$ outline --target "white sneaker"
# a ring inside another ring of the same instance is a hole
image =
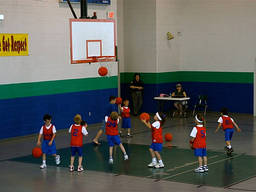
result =
[[[69,171],[72,172],[74,171],[74,166],[70,166],[70,167]]]
[[[81,166],[82,167],[78,167],[77,171],[80,172],[84,171],[83,167]]]
[[[113,158],[110,158],[109,160],[109,164],[113,164]]]
[[[209,170],[207,165],[204,165],[203,168],[206,173],[208,170]]]
[[[44,169],[48,166],[47,165],[43,163],[40,167],[40,169]]]
[[[128,155],[126,155],[128,154],[124,155],[124,160],[128,160]]]
[[[159,169],[160,168],[164,168],[164,164],[162,163],[157,163],[154,167],[154,168]]]
[[[199,173],[203,173],[204,172],[204,168],[203,167],[199,167],[195,169],[194,172]]]
[[[148,164],[148,167],[151,168],[155,167],[157,163],[155,162],[150,162],[152,163]]]
[[[56,159],[56,165],[59,165],[61,161],[60,160],[60,155],[56,155],[55,161]]]

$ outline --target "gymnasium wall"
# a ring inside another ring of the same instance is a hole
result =
[[[124,40],[124,66],[123,71],[131,71],[135,70],[147,72],[152,72],[156,71],[156,63],[155,65],[156,57],[156,30],[155,26],[156,20],[156,7],[155,0],[123,0],[124,6],[124,36],[123,34]]]
[[[150,68],[141,58],[140,67],[136,65],[133,68],[125,69],[121,75],[122,85],[122,93],[124,96],[129,95],[128,86],[128,82],[132,79],[131,74],[134,72],[141,72],[146,83],[144,96],[145,100],[143,108],[144,111],[157,111],[156,102],[152,102],[152,98],[160,93],[168,93],[174,90],[176,82],[181,82],[191,98],[190,104],[191,108],[195,102],[198,95],[203,94],[208,95],[209,110],[217,111],[223,106],[228,107],[232,112],[253,113],[254,93],[254,79],[256,40],[254,36],[256,29],[255,16],[256,2],[247,0],[236,0],[232,1],[226,0],[155,0],[156,9],[155,14],[156,21],[152,21],[151,24],[156,30],[156,57],[154,67]],[[176,37],[172,40],[168,41],[165,33],[170,32]],[[142,13],[138,11],[136,17],[140,17]],[[137,36],[144,36],[144,33],[137,33]],[[133,32],[128,31],[127,33],[136,33],[136,26]],[[129,63],[125,60],[125,66]],[[136,46],[134,43],[131,47]]]
[[[157,102],[152,99],[153,97],[157,96],[161,93],[169,94],[175,90],[175,86],[177,82],[181,82],[187,93],[191,98],[189,102],[190,109],[194,107],[193,106],[197,101],[198,95],[208,95],[208,105],[210,111],[219,111],[222,106],[228,107],[230,111],[234,112],[245,113],[253,113],[253,78],[253,73],[241,72],[213,72],[191,71],[177,71],[175,72],[147,73],[140,73],[145,83],[144,100],[143,111],[156,112],[157,108]],[[121,73],[121,79],[122,83],[121,90],[122,96],[125,97],[130,98],[129,88],[128,88],[130,80],[133,77],[134,73]],[[171,104],[169,103],[167,108],[172,108]]]
[[[84,64],[70,64],[70,53],[69,18],[73,18],[70,10],[66,3],[61,3],[57,0],[47,0],[43,1],[31,0],[21,1],[13,0],[1,1],[0,12],[5,15],[5,20],[0,23],[0,29],[1,33],[29,33],[29,56],[15,57],[0,57],[0,114],[2,123],[0,139],[37,133],[43,123],[42,118],[43,114],[50,113],[53,117],[53,121],[58,129],[68,128],[72,122],[73,117],[77,113],[81,113],[84,119],[89,123],[93,123],[100,122],[104,113],[103,109],[110,95],[117,95],[118,81],[118,68],[116,62],[106,63]],[[99,19],[106,19],[106,11],[112,11],[116,12],[116,0],[111,0],[111,6],[95,5],[89,4],[89,15],[96,11]],[[98,68],[103,65],[109,68],[109,77],[100,77],[97,72]],[[79,18],[80,15],[80,4],[73,4],[76,13]]]

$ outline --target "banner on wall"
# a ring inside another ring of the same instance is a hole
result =
[[[14,34],[4,33],[0,33],[0,56],[28,56],[29,52],[28,45],[28,34]]]

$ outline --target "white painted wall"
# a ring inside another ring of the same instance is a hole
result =
[[[124,56],[125,52],[124,47],[124,24],[125,26],[124,19],[124,0],[117,0],[117,33],[118,49],[117,54],[118,52],[119,69],[120,72],[124,72],[125,71],[124,62]]]
[[[156,72],[161,72],[178,71],[180,67],[180,40],[177,35],[177,31],[179,31],[181,27],[180,20],[180,13],[183,7],[179,1],[175,0],[156,0],[156,33],[157,55],[157,68]],[[175,37],[175,38],[171,40],[167,40],[167,32],[171,32]]]
[[[120,68],[124,71],[121,72],[156,72],[156,0],[124,0],[123,5],[124,3],[124,67]]]
[[[184,71],[220,71],[249,72],[254,71],[254,63],[256,56],[256,40],[255,36],[256,32],[256,1],[246,0],[148,0],[119,0],[123,2],[124,16],[123,20],[124,30],[124,45],[124,64],[121,64],[122,72],[133,72],[137,71],[144,72],[164,72],[181,70]],[[168,31],[174,33],[175,39],[168,41],[166,35]]]
[[[83,64],[71,65],[70,60],[69,22],[69,18],[73,18],[71,12],[66,3],[61,3],[57,0],[23,0],[10,0],[6,1],[0,0],[0,13],[5,15],[5,20],[0,23],[0,33],[29,33],[29,56],[19,57],[0,57],[0,84],[6,84],[43,81],[69,79],[96,77],[98,76],[97,70],[100,65],[108,65],[110,68],[110,75],[117,75],[117,63],[105,64],[100,63],[96,64]],[[114,11],[116,14],[117,4],[117,0],[111,0],[111,6],[97,5],[89,5],[88,15],[92,15],[92,12],[96,11],[99,19],[106,19],[106,11]],[[80,4],[73,4],[77,16],[80,16]]]
[[[180,23],[182,35],[179,39],[180,41],[180,70],[220,71],[243,72],[250,72],[254,71],[254,63],[256,55],[256,40],[255,36],[256,32],[256,1],[246,0],[194,0],[178,1],[183,4],[183,10],[180,14]]]

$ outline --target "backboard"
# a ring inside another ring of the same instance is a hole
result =
[[[70,38],[71,62],[72,64],[83,63],[100,62],[111,61],[115,61],[116,56],[115,49],[116,44],[115,21],[113,20],[89,19],[70,19]]]

